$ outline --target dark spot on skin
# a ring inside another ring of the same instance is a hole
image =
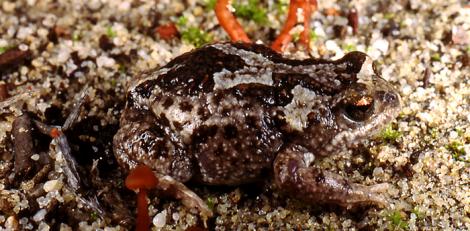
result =
[[[157,119],[157,123],[162,125],[168,127],[170,126],[170,122],[167,118],[164,113],[161,113]]]
[[[257,125],[257,118],[253,116],[246,116],[245,119],[245,124],[250,128],[255,128],[259,127]]]
[[[198,128],[194,130],[193,135],[193,142],[194,144],[205,143],[208,139],[209,138],[215,136],[216,132],[217,133],[218,128],[219,127],[214,125],[210,126],[203,125]]]
[[[238,131],[237,127],[233,125],[229,124],[224,127],[224,137],[228,139],[232,139],[237,137]]]
[[[173,125],[177,131],[178,129],[180,132],[183,128],[182,124],[176,121],[173,121]]]
[[[240,99],[247,99],[251,98],[262,103],[266,105],[273,106],[284,106],[290,103],[293,97],[293,95],[289,92],[285,91],[285,89],[280,88],[262,84],[254,83],[248,84],[241,84],[237,85],[232,88],[228,89],[235,96]]]
[[[220,156],[224,154],[224,150],[222,145],[218,145],[215,151],[214,150],[214,154],[217,156]]]
[[[181,102],[179,106],[180,106],[180,109],[184,112],[190,112],[192,110],[193,106],[190,102],[184,101],[182,102]]]
[[[169,98],[166,98],[162,105],[165,109],[167,109],[171,106],[172,106],[174,102],[172,98],[168,97]]]
[[[219,104],[222,99],[224,98],[224,94],[220,91],[216,91],[213,96],[212,101],[212,103],[217,104]]]
[[[206,46],[190,52],[189,52],[178,57],[173,60],[163,68],[169,68],[168,73],[158,76],[157,84],[164,90],[179,95],[196,95],[202,92],[211,92],[214,86],[213,74],[221,71],[224,69],[233,72],[245,66],[245,63],[240,56],[226,54],[222,51],[210,46]]]
[[[322,172],[318,170],[318,171],[315,177],[315,182],[318,184],[323,184],[325,180],[325,176],[324,176],[323,172]]]

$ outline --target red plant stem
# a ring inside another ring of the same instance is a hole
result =
[[[291,29],[294,27],[298,20],[297,15],[297,9],[302,8],[304,16],[304,30],[301,34],[300,42],[309,48],[308,44],[310,40],[309,37],[309,23],[311,16],[312,11],[316,10],[317,6],[316,0],[291,0],[290,2],[289,9],[286,21],[282,30],[280,34],[274,42],[272,43],[271,48],[276,51],[280,52],[284,50],[288,43],[292,40],[292,36],[290,33]]]
[[[243,42],[250,43],[251,41],[246,34],[240,24],[232,13],[228,10],[227,5],[228,7],[229,1],[227,0],[217,0],[215,7],[215,13],[218,20],[223,29],[229,34],[229,36],[233,42]]]
[[[149,231],[150,219],[148,212],[147,199],[147,194],[145,189],[140,189],[137,196],[137,214],[136,231]]]

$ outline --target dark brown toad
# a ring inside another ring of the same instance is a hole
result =
[[[261,180],[267,176],[274,175],[274,181],[280,190],[306,202],[325,202],[350,207],[366,203],[384,205],[384,200],[377,193],[384,189],[384,185],[366,186],[355,184],[331,172],[327,172],[312,165],[315,157],[337,154],[350,148],[370,137],[396,116],[400,109],[400,97],[394,88],[373,71],[371,58],[360,52],[353,52],[336,61],[311,59],[301,60],[286,59],[263,45],[235,43],[217,43],[200,48],[178,57],[162,68],[144,74],[132,83],[127,93],[127,103],[120,122],[120,129],[114,138],[114,152],[121,166],[127,170],[143,163],[151,167],[163,183],[161,188],[176,187],[186,204],[206,209],[203,202],[182,184],[191,180],[210,185],[239,185]]]

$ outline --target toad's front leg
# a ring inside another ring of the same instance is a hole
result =
[[[336,204],[348,208],[354,207],[364,204],[374,204],[382,207],[386,205],[386,201],[378,193],[387,189],[387,184],[379,184],[371,186],[366,186],[352,183],[338,175],[327,171],[324,171],[316,167],[310,166],[314,158],[313,154],[303,147],[296,145],[292,145],[279,153],[274,163],[274,169],[275,183],[282,191],[291,195],[295,195],[300,200],[311,203],[320,202]]]

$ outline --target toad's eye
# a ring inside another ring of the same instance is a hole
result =
[[[370,117],[370,116],[373,112],[373,98],[369,96],[363,96],[357,100],[349,103],[345,105],[344,112],[345,116],[349,118],[349,119],[353,121],[360,122],[365,120]]]

